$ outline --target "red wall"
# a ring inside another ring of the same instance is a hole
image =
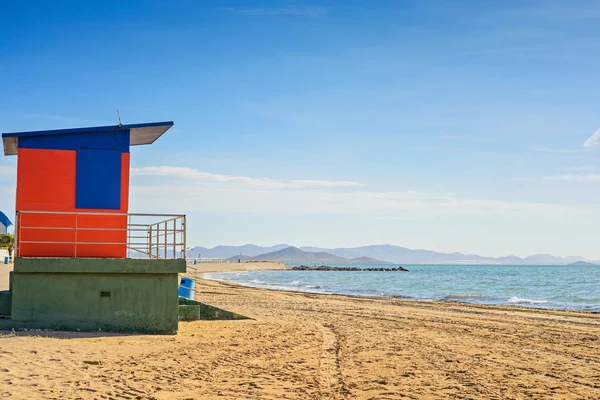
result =
[[[77,215],[43,214],[19,214],[19,230],[16,235],[19,242],[19,256],[28,257],[78,257],[125,258],[127,251],[126,247],[127,235],[127,216],[117,215]],[[16,211],[91,212],[126,214],[128,210],[129,166],[129,153],[122,153],[121,186],[121,209],[115,210],[75,209],[76,150],[56,150],[20,148],[18,152]],[[45,243],[24,243],[20,241],[39,241]],[[111,243],[109,244],[91,244],[95,242]],[[65,229],[43,229],[48,227]],[[80,230],[86,227],[90,230]],[[97,230],[101,228],[109,230]]]

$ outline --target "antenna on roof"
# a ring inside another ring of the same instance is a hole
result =
[[[121,121],[120,114],[119,110],[117,108],[117,114],[119,123],[118,123],[117,127],[119,127],[119,128],[123,126],[121,125],[123,125]]]

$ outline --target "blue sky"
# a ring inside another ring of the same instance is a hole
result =
[[[600,148],[600,134],[593,136],[600,126],[600,3],[593,1],[247,1],[3,2],[0,33],[0,132],[114,124],[118,107],[124,123],[174,120],[176,126],[152,146],[132,148],[131,212],[179,212],[188,214],[191,245],[286,243],[330,247],[386,243],[445,251],[475,252],[486,255],[549,253],[600,259]],[[0,159],[2,193],[0,207],[10,215],[14,212],[14,156]]]

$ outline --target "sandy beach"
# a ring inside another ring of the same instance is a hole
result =
[[[285,264],[277,262],[261,261],[257,261],[255,262],[233,263],[210,263],[188,264],[188,275],[208,273],[228,272],[262,270],[283,270],[288,268]]]
[[[6,265],[2,264],[0,264],[0,291],[3,290],[8,290],[9,288],[9,279],[10,273],[13,269],[13,265],[11,264]]]
[[[0,340],[0,398],[5,399],[442,399],[446,398],[475,399],[600,399],[600,316],[590,313],[432,302],[420,302],[263,290],[197,279],[197,300],[249,316],[253,320],[180,322],[178,334],[173,336],[152,336],[91,333],[31,332],[4,333]]]

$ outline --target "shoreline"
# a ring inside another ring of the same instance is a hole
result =
[[[419,303],[423,302],[452,303],[463,305],[469,305],[489,307],[497,307],[501,308],[505,307],[510,309],[521,308],[528,310],[555,311],[562,312],[573,312],[592,315],[600,315],[600,311],[590,311],[565,308],[534,306],[534,303],[530,305],[520,304],[506,304],[460,301],[454,298],[442,299],[417,299],[407,296],[406,298],[402,297],[365,295],[334,292],[326,292],[315,290],[308,288],[306,290],[290,288],[267,284],[262,286],[229,281],[221,279],[216,279],[205,277],[206,274],[243,272],[251,270],[241,270],[230,271],[206,272],[198,273],[195,279],[201,279],[207,281],[213,281],[246,288],[250,288],[260,290],[276,291],[301,294],[308,293],[318,295],[322,295],[343,296],[351,298],[362,298],[376,300],[385,299],[406,302],[414,302]],[[254,271],[261,271],[276,270],[278,269],[251,269]],[[280,268],[284,270],[290,268]]]
[[[247,289],[263,292],[271,292],[294,296],[298,296],[309,295],[315,298],[321,298],[325,300],[331,299],[355,301],[370,301],[375,303],[379,302],[393,304],[399,306],[404,306],[427,309],[444,308],[455,306],[454,310],[461,313],[482,314],[480,312],[491,311],[520,312],[530,314],[544,314],[548,316],[568,317],[571,315],[590,319],[598,323],[598,327],[600,327],[600,312],[596,312],[576,310],[531,307],[520,305],[504,305],[480,303],[469,303],[452,300],[445,301],[430,299],[423,300],[407,299],[399,299],[387,297],[383,297],[337,293],[309,292],[284,289],[273,289],[261,287],[248,286],[233,282],[197,277],[196,282],[201,285],[208,286],[213,286],[213,282],[219,284],[225,287],[229,287],[242,290]],[[478,310],[468,310],[472,308]],[[203,294],[197,291],[197,294]],[[549,319],[553,321],[556,319]]]

